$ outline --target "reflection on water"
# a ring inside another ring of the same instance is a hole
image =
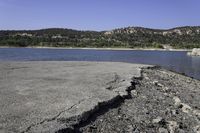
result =
[[[130,50],[126,51],[114,50],[95,50],[67,49],[44,49],[24,48],[0,48],[0,61],[108,61],[119,62],[138,63],[156,65],[158,65],[168,69],[171,70],[181,73],[185,73],[187,75],[195,78],[200,79],[200,57],[195,57],[187,56],[187,52],[185,51],[152,51]]]

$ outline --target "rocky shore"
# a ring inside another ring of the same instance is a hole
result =
[[[200,81],[160,68],[147,65],[123,63],[95,62],[1,62],[0,67],[0,132],[18,133],[36,133],[40,132],[61,133],[122,133],[187,133],[200,133]]]
[[[169,71],[159,68],[149,68],[147,69],[143,69],[142,74],[142,79],[133,79],[134,88],[131,92],[129,98],[121,100],[121,103],[118,103],[109,109],[106,109],[98,112],[94,115],[86,122],[76,126],[75,131],[78,132],[105,133],[121,132],[136,133],[156,133],[154,132],[163,133],[200,133],[200,104],[199,100],[200,96],[200,81]]]

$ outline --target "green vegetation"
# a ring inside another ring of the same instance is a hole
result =
[[[162,48],[166,45],[170,46],[174,48],[185,48],[189,49],[194,48],[200,48],[200,27],[182,27],[166,30],[162,30],[150,29],[139,27],[128,27],[126,28],[116,29],[112,31],[104,31],[100,32],[92,31],[80,31],[68,29],[60,29],[56,28],[52,29],[32,30],[22,31],[0,31],[0,46],[7,46],[24,47],[31,46],[64,47],[95,47],[99,48],[106,47],[112,47],[135,48]]]

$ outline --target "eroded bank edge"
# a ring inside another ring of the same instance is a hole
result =
[[[157,68],[156,67],[158,66],[145,66],[140,68],[140,75],[136,77],[132,77],[130,81],[131,83],[131,85],[126,88],[125,87],[126,95],[121,95],[119,94],[115,97],[109,100],[110,101],[99,102],[93,109],[86,112],[85,112],[79,116],[75,116],[67,119],[66,122],[72,121],[76,121],[77,122],[69,126],[66,126],[66,128],[63,128],[55,132],[58,133],[72,133],[76,132],[77,133],[81,133],[80,128],[85,126],[92,122],[93,121],[99,116],[104,114],[111,109],[116,108],[117,108],[127,99],[128,99],[132,98],[131,91],[135,89],[137,84],[138,84],[140,79],[141,81],[143,77],[142,73],[143,69]]]
[[[61,114],[66,112],[75,107],[77,105],[82,103],[78,103],[67,109],[61,112],[55,116],[51,118],[48,118],[42,121],[35,124],[33,124],[26,128],[22,133],[31,132],[32,132],[36,126],[44,124],[45,122],[49,122],[56,121],[56,123],[61,123],[62,126],[56,128],[53,132],[61,133],[68,132],[80,132],[79,129],[84,126],[88,124],[100,115],[102,115],[108,111],[108,110],[119,107],[124,101],[126,99],[132,98],[131,93],[131,91],[135,89],[135,86],[138,82],[138,80],[142,80],[142,73],[143,69],[147,69],[157,67],[155,66],[142,66],[144,67],[140,67],[140,75],[138,76],[132,77],[129,82],[130,82],[130,86],[128,86],[125,88],[124,89],[126,92],[126,94],[120,95],[120,93],[119,93],[114,97],[111,99],[110,99],[107,101],[98,102],[93,108],[78,115],[73,116],[68,118],[61,118],[63,119],[58,118]],[[116,91],[115,93],[117,93]],[[87,98],[86,100],[88,100]],[[64,123],[64,127],[63,125]],[[50,132],[52,132],[51,130]]]

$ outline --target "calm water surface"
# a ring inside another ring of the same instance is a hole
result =
[[[130,50],[125,51],[115,50],[94,50],[72,49],[48,49],[22,48],[0,48],[0,61],[105,61],[118,62],[139,63],[146,64],[157,65],[161,66],[169,70],[175,71],[180,73],[184,73],[189,76],[193,77],[197,79],[200,79],[200,57],[195,57],[187,56],[187,52],[185,51],[152,51]]]

